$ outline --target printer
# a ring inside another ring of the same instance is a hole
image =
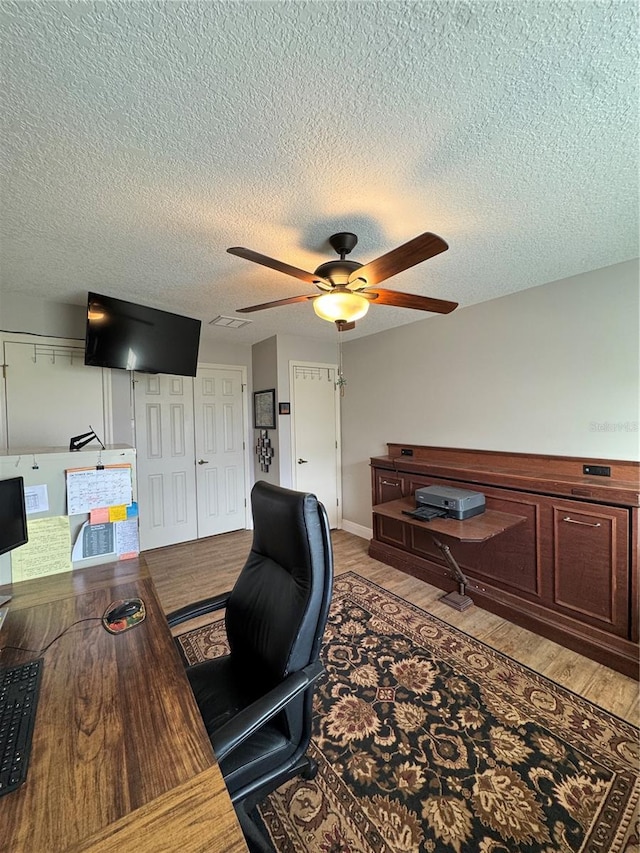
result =
[[[482,493],[445,486],[435,485],[416,489],[415,496],[417,507],[429,507],[446,513],[446,517],[462,520],[481,514],[485,511],[485,497]]]

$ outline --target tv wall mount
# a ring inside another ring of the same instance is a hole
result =
[[[101,440],[89,424],[90,431],[86,433],[71,437],[69,447],[69,451],[77,451],[95,439],[100,445],[102,450],[106,450],[105,446]]]

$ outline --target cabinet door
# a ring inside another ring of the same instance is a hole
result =
[[[373,478],[374,492],[373,498],[374,504],[385,503],[392,500],[396,500],[404,496],[405,479],[394,472],[383,469],[375,469]],[[406,533],[405,526],[402,522],[376,515],[374,519],[374,538],[399,547],[405,547],[406,543],[405,539]]]
[[[629,513],[627,509],[580,502],[553,500],[551,508],[552,516],[551,526],[554,603],[556,607],[582,621],[623,636],[628,635],[628,591],[629,587],[628,560]]]

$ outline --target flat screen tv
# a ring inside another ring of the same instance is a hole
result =
[[[201,321],[99,294],[88,292],[88,300],[85,345],[85,365],[123,369],[151,373],[160,373],[196,376]]]
[[[0,480],[0,555],[8,552],[28,542],[27,520],[25,507],[24,488],[24,482],[21,476]]]

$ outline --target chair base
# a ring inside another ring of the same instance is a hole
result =
[[[308,779],[313,779],[317,772],[317,764],[303,753],[293,764],[280,772],[275,774],[262,785],[255,787],[241,789],[237,791],[230,791],[232,803],[236,806],[241,803],[248,814],[272,792],[288,781],[298,776]]]
[[[311,780],[318,774],[318,764],[306,755],[302,755],[295,764],[280,776],[261,788],[248,794],[244,798],[232,799],[250,853],[275,853],[274,849],[266,835],[260,828],[256,819],[252,817],[259,803],[280,786],[291,779],[300,776],[306,780]]]
[[[276,853],[273,846],[267,836],[259,827],[257,821],[252,815],[247,812],[242,804],[236,804],[236,812],[249,852],[250,853]]]
[[[307,767],[303,768],[300,772],[301,777],[306,780],[311,780],[315,778],[318,772],[318,766],[317,762],[312,759],[307,757],[306,759]]]

